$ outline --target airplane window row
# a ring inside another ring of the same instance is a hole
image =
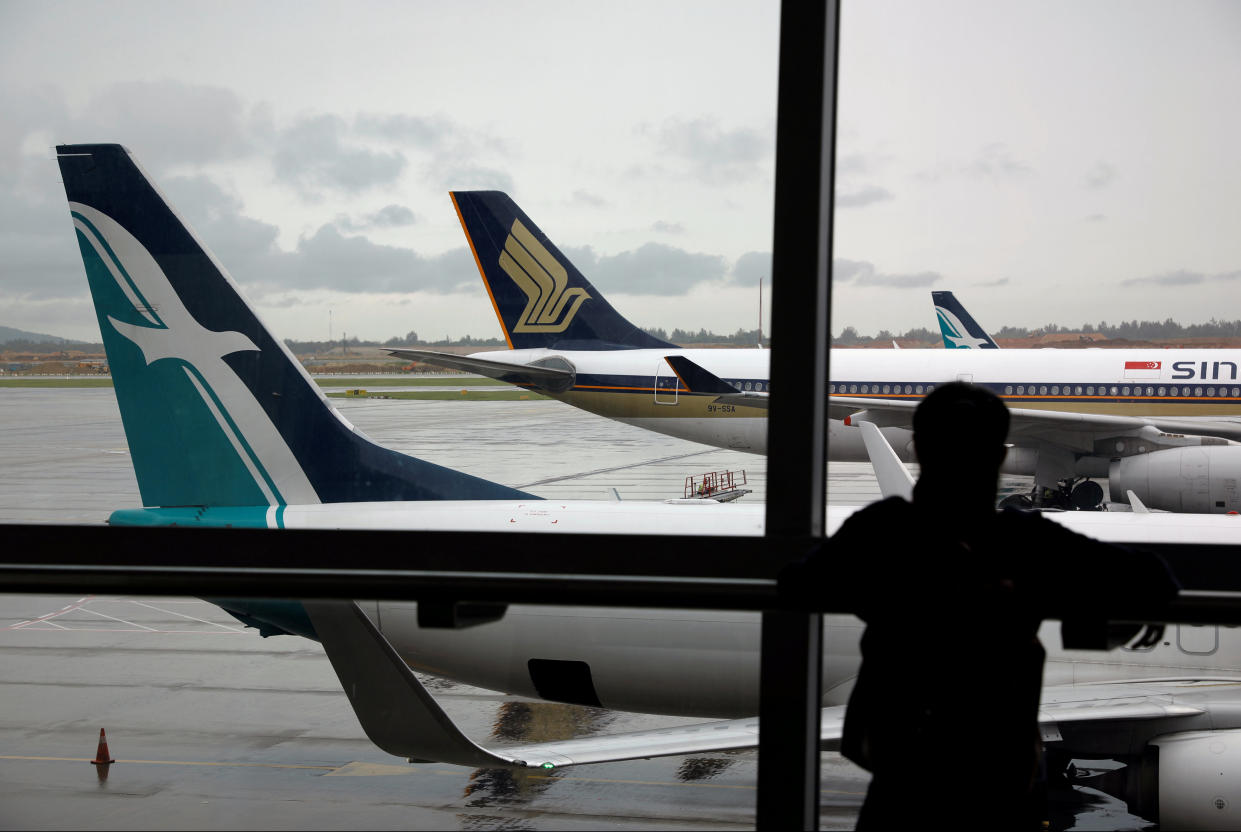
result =
[[[829,394],[876,394],[919,395],[930,392],[934,389],[934,385],[890,384],[829,384]]]
[[[761,392],[765,391],[770,392],[770,383],[756,382],[745,381],[744,383],[739,380],[732,380],[728,382],[739,391],[754,391]]]
[[[1004,387],[1004,395],[1062,395],[1090,396],[1097,395],[1106,396],[1143,396],[1150,397],[1163,396],[1224,397],[1228,396],[1237,397],[1241,396],[1241,387],[1211,386],[1206,387],[1150,386],[1107,385],[1015,385]]]

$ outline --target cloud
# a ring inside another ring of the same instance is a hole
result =
[[[833,282],[838,283],[849,283],[854,286],[893,288],[900,289],[925,288],[943,279],[941,274],[929,271],[911,274],[890,274],[877,272],[873,264],[866,261],[857,261],[838,258],[833,261]]]
[[[721,256],[695,253],[651,241],[634,250],[619,253],[615,255],[598,256],[590,246],[565,249],[566,255],[602,292],[669,296],[682,294],[695,284],[720,280],[726,277],[725,259]]]
[[[1009,285],[1010,279],[1006,277],[994,280],[973,284],[977,287],[984,288],[1000,287]]]
[[[326,114],[300,117],[291,126],[280,131],[277,139],[278,147],[272,159],[277,181],[294,188],[308,198],[317,199],[322,197],[321,190],[332,190],[355,194],[376,186],[396,181],[406,166],[406,157],[398,151],[379,151],[356,145],[346,144],[347,126],[341,117]]]
[[[369,114],[358,114],[355,120],[355,128],[361,133],[409,144],[424,150],[437,150],[450,145],[460,132],[456,125],[441,116],[423,117],[404,114]]]
[[[1149,285],[1176,286],[1196,285],[1205,282],[1206,277],[1203,273],[1181,270],[1163,274],[1128,279],[1121,281],[1121,286]]]
[[[436,161],[423,168],[423,178],[431,182],[438,187],[450,190],[498,190],[511,193],[514,189],[513,178],[505,171],[480,165],[467,161],[448,163]]]
[[[414,224],[416,220],[414,213],[407,207],[395,204],[389,204],[378,211],[355,219],[344,214],[338,215],[334,221],[335,225],[342,230],[352,232],[359,232],[374,228],[389,228],[409,226]]]
[[[244,261],[232,268],[232,273],[256,297],[285,290],[307,291],[321,289],[361,294],[429,292],[450,293],[477,280],[477,272],[469,251],[463,247],[430,257],[425,257],[410,249],[376,243],[361,235],[344,235],[332,224],[325,224],[312,234],[301,237],[293,251],[274,251]]]
[[[640,128],[640,132],[652,132],[659,150],[663,153],[690,162],[694,175],[707,184],[722,184],[752,178],[761,172],[763,164],[772,160],[772,138],[768,133],[748,128],[723,129],[714,118],[699,118],[690,120],[672,119],[666,121],[654,131],[647,127]]]
[[[1106,221],[1107,218],[1106,215],[1100,213],[1096,213],[1090,215],[1085,218],[1085,221],[1094,223]]]
[[[1015,158],[1003,143],[992,143],[983,147],[970,159],[952,162],[944,162],[933,169],[916,174],[915,178],[925,181],[937,181],[944,178],[956,176],[977,179],[989,179],[997,182],[1002,179],[1016,179],[1030,174],[1034,171],[1029,165]]]
[[[677,222],[670,222],[662,220],[657,220],[651,225],[651,230],[663,234],[683,234],[686,230],[684,224]]]
[[[876,186],[865,186],[858,190],[848,193],[843,193],[838,190],[835,195],[835,208],[846,208],[863,207],[878,202],[891,200],[894,196],[884,188]]]
[[[1087,189],[1098,190],[1106,188],[1117,178],[1117,169],[1112,165],[1103,161],[1099,161],[1085,174],[1084,185]]]
[[[279,230],[277,226],[244,215],[241,201],[205,175],[167,178],[161,185],[169,200],[189,222],[204,243],[236,277],[240,277],[233,269],[251,262],[277,255]]]
[[[766,278],[766,283],[770,285],[772,271],[771,270],[772,254],[768,252],[755,252],[744,253],[733,265],[730,275],[730,282],[735,284],[749,286],[756,285],[759,278]]]
[[[1177,287],[1202,284],[1208,282],[1228,282],[1241,280],[1241,270],[1211,274],[1185,270],[1179,270],[1161,274],[1128,279],[1121,281],[1121,286],[1137,286],[1148,285]]]
[[[233,90],[169,80],[121,82],[105,87],[87,102],[82,115],[74,119],[81,135],[123,136],[125,145],[147,166],[155,169],[172,164],[209,162],[243,157],[254,151],[249,135],[247,111],[240,97]]]
[[[579,205],[594,208],[598,208],[605,207],[609,205],[608,201],[602,197],[584,190],[578,189],[573,192],[572,197],[572,203]]]
[[[982,148],[965,168],[967,172],[977,177],[994,179],[1019,177],[1028,174],[1032,170],[1029,165],[1014,158],[1003,143],[993,143]]]

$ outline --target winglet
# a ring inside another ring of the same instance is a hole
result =
[[[859,427],[883,497],[898,496],[912,501],[914,479],[897,455],[880,430],[873,422],[855,420],[854,423]]]
[[[463,734],[431,696],[387,640],[354,602],[304,601],[304,606],[359,720],[364,731],[373,743],[388,753],[416,760],[443,762],[469,766],[525,766],[525,762],[500,756],[479,746]]]

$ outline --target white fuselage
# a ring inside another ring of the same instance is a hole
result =
[[[462,630],[420,628],[414,603],[372,602],[361,604],[402,657],[416,669],[515,694],[539,697],[530,669],[531,659],[587,663],[600,704],[614,709],[709,717],[734,717],[757,714],[760,630],[757,613],[516,605],[499,621]],[[482,501],[286,506],[280,523],[286,528],[362,528],[533,532],[625,532],[637,528],[668,535],[761,536],[765,506],[715,503],[625,503],[537,501],[515,502]],[[1149,651],[1063,652],[1054,624],[1042,633],[1049,657],[1046,684],[1142,678],[1229,678],[1241,684],[1241,633],[1232,628],[1172,626],[1161,643]],[[1076,531],[1116,543],[1216,543],[1241,536],[1241,516],[1068,512],[1045,515]],[[829,616],[824,641],[823,704],[844,704],[858,668],[861,622],[847,616]],[[828,506],[828,533],[833,532],[856,507]],[[943,649],[970,649],[967,640]]]
[[[1234,418],[1241,414],[1241,350],[1106,349],[942,350],[833,349],[830,356],[829,392],[835,395],[917,400],[933,385],[960,379],[988,387],[1013,407],[1111,415]],[[769,351],[760,349],[658,349],[575,351],[534,349],[478,353],[471,356],[521,365],[556,356],[576,369],[573,387],[555,397],[591,412],[661,433],[734,450],[765,454],[767,422],[762,408],[715,404],[716,395],[687,392],[663,359],[668,355],[682,355],[742,391],[769,392]],[[858,432],[832,419],[828,444],[832,460],[861,461],[868,459]],[[898,455],[910,460],[910,433],[901,428],[883,430]]]

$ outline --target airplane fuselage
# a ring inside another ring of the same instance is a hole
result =
[[[962,379],[989,388],[1013,407],[1080,413],[1153,417],[1241,417],[1241,357],[1236,350],[1100,349],[1064,350],[873,350],[833,349],[830,358],[830,395],[892,400],[918,400],[936,384]],[[767,393],[770,388],[768,351],[760,349],[688,349],[576,350],[533,349],[478,353],[471,356],[521,365],[556,357],[568,363],[576,371],[571,388],[552,396],[580,408],[633,425],[680,438],[751,453],[766,453],[766,414],[764,408],[715,403],[716,395],[690,392],[664,361],[666,355],[682,355],[744,392]],[[830,428],[830,455],[837,461],[865,461],[868,457],[858,432],[833,419]],[[901,458],[912,461],[911,433],[900,428],[885,428],[884,433]],[[1015,459],[1009,473],[1034,473]]]
[[[705,717],[741,717],[757,713],[760,631],[758,614],[731,612],[513,605],[499,621],[462,630],[419,627],[414,602],[361,602],[361,606],[405,661],[414,669],[513,694],[573,701],[621,710]],[[646,527],[667,535],[762,536],[765,523],[765,506],[705,501],[654,503],[531,500],[403,502],[243,508],[139,509],[114,512],[111,524],[287,527],[507,531],[522,533],[591,532],[620,533]],[[1241,685],[1241,632],[1231,628],[1172,626],[1153,649],[1104,652],[1063,652],[1054,624],[1041,634],[1049,652],[1045,684],[1078,683],[1141,678],[1226,678]],[[1213,542],[1241,534],[1241,516],[1211,515],[1066,512],[1045,515],[1078,532],[1120,543]],[[829,616],[824,639],[823,704],[844,704],[858,668],[861,622],[849,616]],[[858,507],[828,506],[829,535]],[[250,613],[274,623],[280,616],[256,601]],[[967,638],[958,649],[970,650]]]

